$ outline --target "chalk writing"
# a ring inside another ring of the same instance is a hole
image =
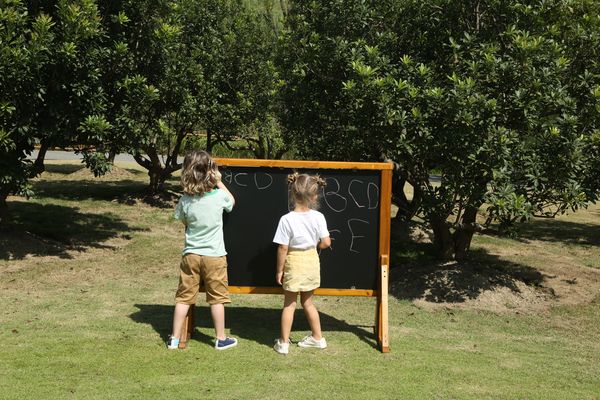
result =
[[[359,223],[369,225],[369,222],[364,220],[354,218],[347,220],[347,225],[350,231],[351,235],[350,252],[358,253],[360,252],[354,249],[355,239],[365,238],[365,235],[360,235],[356,234],[356,230],[359,229],[358,225]]]
[[[266,173],[257,173],[255,174],[254,175],[254,181],[257,189],[261,190],[265,190],[271,186],[273,182],[273,178],[270,174]]]
[[[342,190],[344,188],[336,178],[326,177],[327,186],[323,189],[322,196],[325,203],[328,208],[337,213],[341,213],[347,210],[350,205],[360,208],[365,208],[370,210],[377,209],[379,202],[379,186],[372,182],[366,183],[357,179],[353,179],[348,183],[347,190]]]
[[[369,205],[368,209],[376,209],[379,205],[379,187],[375,184],[371,182],[370,181],[367,187],[367,194],[369,201],[368,200]]]
[[[330,229],[331,245],[324,254],[350,253],[355,255],[365,251],[371,251],[369,245],[365,246],[365,239],[372,237],[375,227],[371,227],[372,223],[377,223],[377,214],[373,215],[371,221],[371,210],[379,208],[380,196],[380,189],[377,183],[357,177],[334,176],[320,175],[326,180],[326,185],[321,192],[321,207],[320,211],[324,213]],[[273,196],[286,202],[284,210],[292,211],[294,206],[288,186],[285,180],[285,173],[281,175],[268,173],[261,170],[240,172],[225,167],[221,170],[225,184],[231,185],[233,192],[239,191],[246,192],[251,196],[260,196],[261,192],[268,196]],[[254,203],[252,207],[257,207],[257,212],[261,213],[259,204]],[[246,201],[252,201],[253,197],[246,197]]]
[[[356,206],[360,208],[364,208],[366,206],[359,204],[359,203],[352,191],[352,185],[356,183],[360,185],[364,185],[364,182],[363,182],[359,180],[353,179],[349,184],[348,190],[349,194],[356,205]]]
[[[273,178],[271,174],[267,173],[256,173],[252,174],[252,179],[248,175],[250,174],[243,172],[234,174],[228,170],[222,171],[223,181],[228,184],[232,184],[243,187],[248,187],[253,181],[255,189],[261,190],[265,190],[269,188],[273,183]]]
[[[327,186],[323,190],[323,197],[325,202],[329,208],[333,211],[338,213],[342,212],[346,209],[347,205],[347,199],[343,196],[339,194],[341,187],[339,181],[335,178],[330,177],[326,179]],[[332,188],[332,183],[334,188],[333,190],[328,190]]]

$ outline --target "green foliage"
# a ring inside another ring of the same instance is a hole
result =
[[[89,168],[94,174],[94,176],[98,177],[104,175],[108,173],[112,170],[112,163],[107,158],[106,154],[102,152],[83,152],[83,161],[87,168]]]
[[[210,0],[177,2],[165,0],[98,2],[94,0],[61,0],[41,2],[7,1],[0,3],[0,88],[0,136],[1,166],[0,208],[9,193],[17,193],[26,187],[27,180],[43,170],[43,157],[47,148],[76,146],[84,154],[84,162],[98,176],[109,170],[112,155],[121,151],[130,152],[149,172],[152,190],[157,190],[167,177],[181,165],[176,162],[184,137],[201,129],[210,132],[207,148],[242,137],[250,151],[260,150],[258,138],[274,134],[270,120],[274,118],[277,75],[272,59],[276,31],[271,20],[267,20],[262,12],[244,6],[241,0]],[[38,161],[32,164],[25,159],[36,144],[41,146]]]
[[[279,159],[293,145],[300,157],[345,160],[390,160],[395,163],[394,200],[407,220],[418,212],[451,241],[441,241],[442,247],[477,228],[474,210],[487,203],[487,222],[498,221],[504,226],[536,216],[550,216],[577,209],[598,198],[600,169],[600,6],[597,1],[547,0],[530,3],[420,0],[297,2],[290,8],[287,1],[206,0],[98,2],[91,0],[25,2],[13,0],[0,3],[0,199],[27,189],[27,179],[43,170],[43,156],[34,164],[25,159],[36,143],[42,147],[80,145],[87,165],[98,175],[108,170],[113,153],[127,150],[148,170],[154,191],[178,167],[177,156],[193,142],[185,137],[206,131],[205,148]],[[414,186],[414,198],[408,199],[402,190],[406,182]],[[429,173],[440,170],[441,185],[430,183]]]
[[[86,137],[80,135],[79,124],[85,117],[101,110],[103,102],[103,92],[99,84],[100,74],[98,62],[104,55],[97,42],[102,33],[97,7],[92,0],[50,2],[46,4],[13,0],[0,2],[0,210],[10,193],[28,193],[28,179],[43,170],[43,163],[29,163],[26,158],[32,151],[35,144],[40,143],[44,149],[55,144],[66,145],[87,141]]]
[[[251,11],[235,0],[176,1],[127,1],[120,6],[105,3],[103,11],[106,28],[113,43],[105,70],[105,86],[108,96],[106,116],[113,128],[105,132],[99,151],[115,150],[131,152],[141,166],[149,170],[152,190],[158,190],[166,178],[181,166],[177,161],[186,137],[202,130],[209,134],[205,147],[210,151],[216,143],[226,143],[239,137],[246,127],[259,124],[273,114],[273,104],[276,76],[272,58],[274,33],[257,12]]]
[[[41,82],[32,79],[38,74],[37,64],[45,60],[47,43],[51,38],[48,32],[50,24],[47,17],[40,18],[30,27],[27,11],[23,3],[16,1],[3,1],[0,5],[0,189],[0,200],[3,201],[9,193],[17,193],[26,188],[29,165],[26,160],[25,151],[32,148],[35,140],[28,134],[32,127],[33,122],[25,104],[25,98],[35,104],[39,104]]]
[[[289,18],[280,58],[285,84],[283,91],[287,109],[283,122],[300,154],[312,158],[394,161],[396,168],[396,200],[409,217],[419,210],[433,227],[440,249],[446,255],[466,251],[476,224],[476,210],[487,201],[489,221],[499,219],[504,225],[536,215],[548,216],[581,207],[598,198],[597,165],[598,144],[591,139],[599,124],[598,100],[594,91],[599,82],[598,43],[600,6],[594,1],[540,1],[525,7],[518,2],[408,1],[362,1],[341,0],[324,3],[296,3]],[[416,189],[413,202],[407,202],[400,192],[406,181]],[[431,184],[428,173],[436,168],[442,171],[441,186]]]

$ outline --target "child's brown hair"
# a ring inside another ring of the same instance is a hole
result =
[[[318,208],[318,196],[320,188],[325,187],[327,182],[317,175],[301,174],[295,172],[287,176],[292,198],[295,204],[301,204],[313,209]]]
[[[201,150],[192,150],[185,155],[181,177],[181,183],[184,193],[190,195],[202,195],[216,187],[220,179],[220,174],[217,165],[208,152]]]

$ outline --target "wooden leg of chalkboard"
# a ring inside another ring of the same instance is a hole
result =
[[[380,302],[379,322],[380,328],[379,327],[380,335],[379,334],[380,341],[380,350],[385,353],[390,351],[389,347],[389,343],[388,308],[388,283],[389,265],[382,265],[381,272],[381,279]]]
[[[194,320],[195,308],[192,304],[189,309],[183,324],[181,332],[182,332],[180,339],[179,348],[184,350],[187,346],[187,342],[191,337],[194,328]]]
[[[190,318],[190,322],[188,326],[188,338],[189,340],[192,336],[194,330],[195,322],[195,306],[193,305],[189,308],[191,309]]]
[[[374,333],[377,339],[378,347],[381,342],[380,340],[381,336],[380,316],[381,304],[381,297],[379,293],[378,292],[375,311],[375,316]]]
[[[388,285],[389,271],[388,258],[386,255],[382,255],[381,260],[380,274],[378,287],[379,291],[377,298],[375,332],[379,348],[382,352],[386,353],[390,351],[389,347],[388,332],[389,334],[388,319]]]

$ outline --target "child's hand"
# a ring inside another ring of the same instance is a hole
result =
[[[217,168],[214,172],[214,176],[215,176],[217,182],[220,182],[222,180],[222,176],[219,170]]]
[[[284,272],[282,271],[276,273],[276,282],[280,285],[282,285],[283,280],[283,276]]]

